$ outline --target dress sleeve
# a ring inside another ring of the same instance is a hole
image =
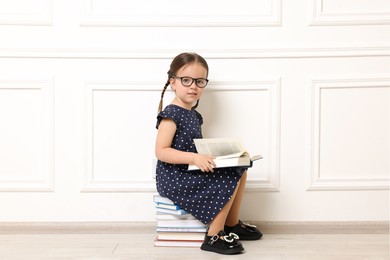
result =
[[[195,110],[197,116],[199,120],[199,124],[202,125],[203,125],[203,118],[201,114],[197,111]]]
[[[157,130],[162,120],[167,118],[171,119],[177,124],[175,115],[172,110],[168,109],[164,109],[166,110],[160,112],[157,117],[156,129],[157,127]]]

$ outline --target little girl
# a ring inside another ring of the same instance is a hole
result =
[[[237,254],[244,250],[239,240],[256,240],[261,238],[262,234],[255,226],[241,222],[238,217],[240,206],[244,193],[247,174],[245,168],[234,167],[226,168],[216,168],[212,156],[197,153],[193,142],[193,138],[202,138],[201,127],[203,120],[201,114],[195,110],[203,93],[204,89],[208,83],[208,65],[204,58],[195,53],[182,53],[175,57],[171,63],[167,81],[161,95],[156,127],[158,131],[155,150],[158,161],[156,169],[156,184],[158,193],[162,196],[168,198],[208,226],[208,230],[201,248],[203,250],[224,254]],[[169,105],[162,111],[164,94],[169,84],[175,93],[175,97]],[[199,167],[200,171],[187,171],[188,164],[193,164]]]

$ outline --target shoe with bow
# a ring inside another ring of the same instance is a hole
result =
[[[238,235],[241,241],[242,240],[257,240],[261,238],[263,236],[261,232],[257,229],[255,225],[250,225],[252,224],[245,223],[240,220],[239,219],[239,223],[234,226],[230,227],[225,225],[224,230],[227,233],[234,233]]]
[[[204,240],[204,241],[201,246],[201,249],[207,251],[215,252],[221,254],[226,254],[228,255],[241,253],[244,249],[242,245],[238,240],[240,238],[235,234],[230,232],[228,236],[222,229],[219,233],[213,236],[207,236],[207,233]]]

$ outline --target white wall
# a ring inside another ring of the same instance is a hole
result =
[[[251,169],[241,219],[261,221],[384,221],[388,219],[389,206],[388,185],[389,178],[390,86],[390,2],[383,0],[358,1],[344,0],[294,0],[193,1],[53,0],[0,0],[0,221],[153,221],[154,163],[155,118],[160,94],[171,59],[181,51],[195,51],[207,58],[210,68],[210,82],[199,109],[205,119],[204,136],[241,136],[250,152],[263,154],[264,158]],[[165,104],[169,103],[172,93],[165,98]]]

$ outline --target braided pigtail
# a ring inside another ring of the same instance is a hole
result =
[[[160,103],[158,108],[158,112],[159,114],[162,110],[163,106],[163,100],[164,94],[167,88],[170,84],[170,80],[175,77],[180,69],[184,68],[189,65],[191,64],[198,63],[206,69],[207,73],[206,78],[209,70],[208,65],[204,58],[199,55],[195,53],[185,53],[187,52],[177,55],[171,62],[169,71],[167,72],[168,76],[168,79],[162,91],[161,96]],[[193,110],[197,108],[199,103],[198,99],[196,103],[191,109]]]
[[[196,103],[191,109],[192,110],[194,110],[198,107],[199,103],[199,98]]]
[[[159,105],[158,109],[158,113],[160,113],[162,111],[163,103],[163,98],[166,90],[170,83],[170,79],[169,77],[162,91]]]

